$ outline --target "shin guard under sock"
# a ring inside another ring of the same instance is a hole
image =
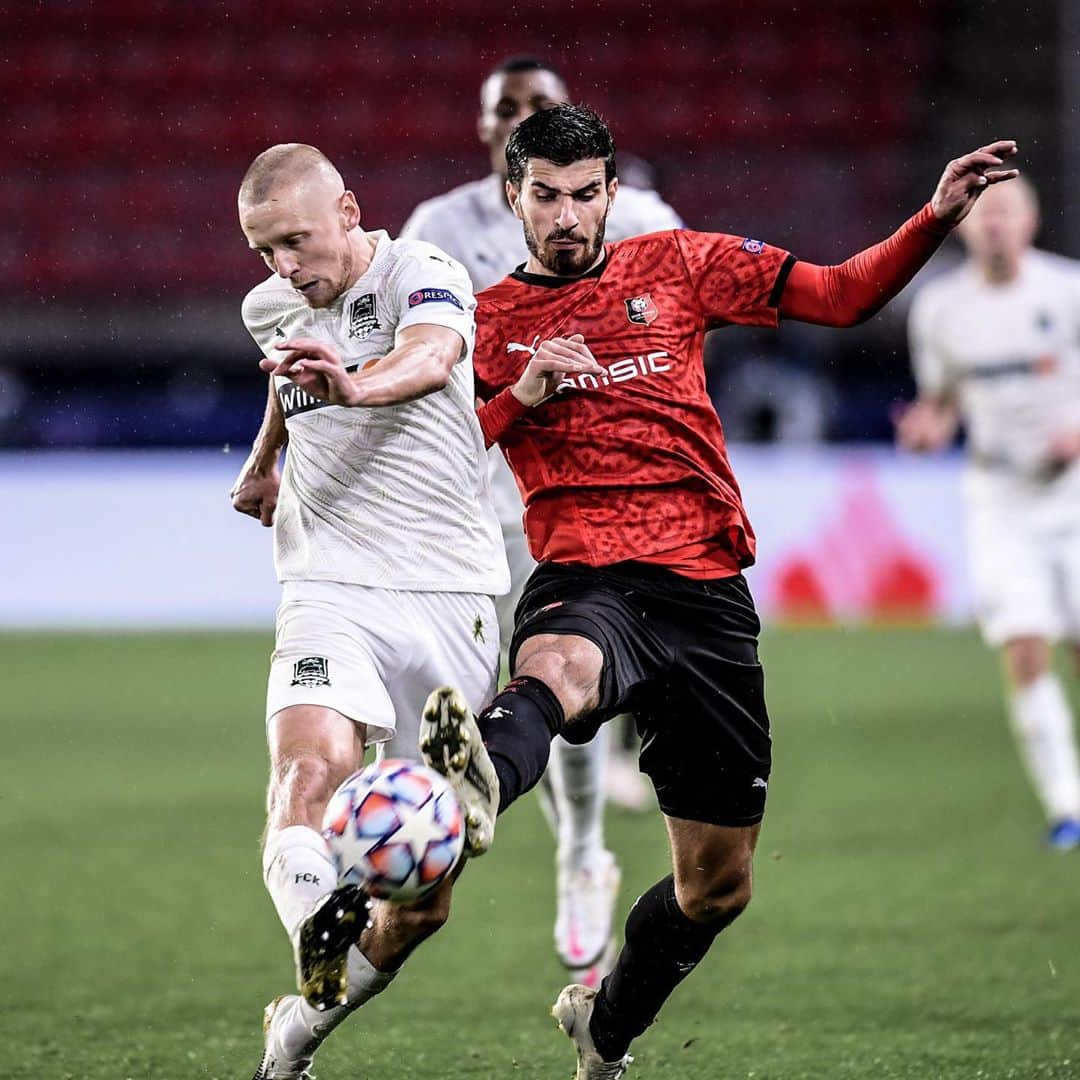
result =
[[[604,979],[596,998],[590,1022],[590,1032],[603,1061],[618,1061],[627,1051],[631,1042],[653,1022],[661,1007],[676,987],[705,955],[725,923],[700,924],[689,919],[677,905],[673,877],[669,876],[652,887],[638,899],[627,918],[624,945],[610,974]]]
[[[565,719],[562,707],[554,692],[540,680],[527,675],[512,680],[477,717],[478,726],[500,782],[499,813],[538,782],[547,765],[551,739],[561,731]]]

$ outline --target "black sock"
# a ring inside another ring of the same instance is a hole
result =
[[[626,1053],[632,1041],[652,1023],[661,1007],[679,983],[705,955],[725,923],[700,924],[689,919],[677,905],[673,876],[667,876],[642,895],[631,910],[626,922],[625,943],[611,972],[603,981],[595,1000],[589,1030],[603,1061],[617,1061]]]
[[[547,765],[552,737],[560,733],[565,718],[562,707],[554,692],[541,680],[528,676],[522,676],[512,680],[477,717],[478,726],[500,782],[500,813],[539,781]]]

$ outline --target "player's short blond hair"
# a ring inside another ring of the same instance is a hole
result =
[[[252,161],[241,182],[237,201],[243,204],[254,205],[267,201],[275,190],[315,174],[327,180],[342,193],[345,189],[344,182],[339,172],[329,159],[316,147],[300,143],[285,143],[272,146],[262,152]]]

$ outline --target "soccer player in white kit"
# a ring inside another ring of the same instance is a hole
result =
[[[977,617],[986,642],[1003,652],[1011,720],[1023,758],[1049,821],[1048,842],[1058,850],[1080,849],[1080,776],[1071,709],[1051,663],[1052,644],[1063,637],[1080,643],[1080,263],[1032,248],[1039,221],[1035,190],[1022,178],[987,190],[958,230],[969,254],[964,266],[929,283],[917,295],[910,314],[911,351],[919,392],[917,401],[898,418],[897,433],[901,446],[924,451],[949,445],[961,420],[967,429],[968,457],[964,481],[969,549]]]
[[[492,174],[419,204],[403,228],[400,236],[430,241],[465,265],[477,293],[500,280],[529,257],[520,224],[507,203],[505,145],[512,129],[533,112],[570,99],[563,77],[540,60],[522,57],[510,60],[495,68],[482,85],[478,133],[491,156]],[[541,803],[557,839],[556,920],[554,930],[556,952],[574,981],[596,986],[615,957],[611,929],[620,875],[613,855],[604,847],[603,816],[609,732],[605,725],[592,742],[577,746],[557,737],[540,791]],[[500,449],[490,450],[490,481],[511,570],[512,590],[496,602],[503,642],[510,642],[514,611],[526,581],[536,566],[524,539],[522,498]],[[607,223],[606,236],[612,241],[683,226],[677,214],[653,191],[623,185]],[[627,804],[643,808],[652,802],[651,793],[627,754],[612,757],[609,786],[619,780]]]
[[[448,884],[420,905],[365,904],[359,889],[337,889],[337,876],[319,828],[326,803],[340,782],[360,766],[366,744],[381,743],[394,755],[417,759],[419,719],[428,692],[450,678],[464,679],[477,708],[494,692],[499,660],[498,624],[492,596],[508,589],[509,575],[488,488],[483,438],[476,418],[472,363],[475,301],[465,269],[430,244],[362,230],[356,200],[333,165],[314,147],[285,143],[257,156],[239,188],[239,214],[244,235],[274,273],[243,301],[243,321],[266,357],[260,364],[271,376],[264,422],[232,493],[235,508],[274,526],[275,562],[282,589],[266,704],[271,767],[263,863],[266,885],[296,953],[301,991],[323,1009],[294,994],[277,999],[265,1010],[265,1050],[255,1080],[307,1077],[313,1053],[331,1029],[388,984],[412,948],[442,925],[448,914]],[[351,401],[330,404],[305,394],[286,376],[329,357],[358,372]],[[279,481],[278,458],[287,441],[286,462]],[[323,918],[334,923],[333,941],[326,937]]]

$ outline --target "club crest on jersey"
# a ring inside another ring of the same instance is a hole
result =
[[[328,659],[321,657],[308,657],[299,660],[294,663],[291,686],[302,686],[310,688],[330,685],[328,674]]]
[[[763,242],[759,240],[750,238],[743,239],[741,246],[743,250],[753,255],[760,255],[764,250],[765,246]]]
[[[659,312],[649,293],[638,296],[624,299],[628,320],[632,323],[642,325],[649,325],[658,317]]]
[[[376,305],[376,298],[374,294],[366,294],[353,300],[349,308],[348,319],[348,337],[362,341],[380,326],[377,316]]]

